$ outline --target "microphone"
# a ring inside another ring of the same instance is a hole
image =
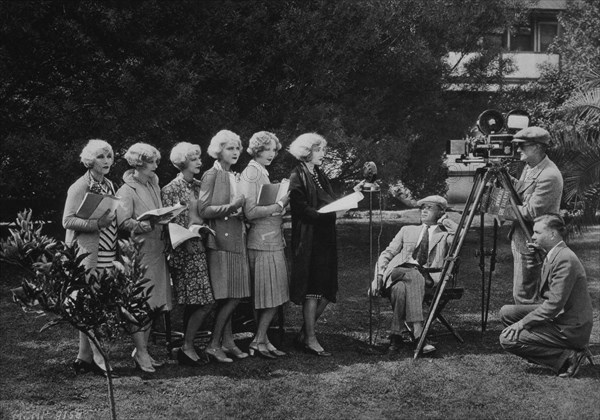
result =
[[[363,185],[363,191],[379,191],[379,186],[374,182],[377,178],[377,167],[375,163],[371,161],[364,163],[363,168],[363,177],[365,181]]]
[[[366,183],[372,183],[376,180],[377,176],[377,167],[375,163],[371,161],[367,162],[366,161],[364,165],[363,166],[363,178],[365,179]]]

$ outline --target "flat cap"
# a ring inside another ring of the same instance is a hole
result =
[[[547,130],[539,127],[532,126],[523,129],[514,134],[512,142],[515,143],[533,142],[548,145],[550,141],[550,136]]]
[[[424,198],[418,201],[417,202],[417,206],[421,206],[426,203],[431,203],[439,205],[442,210],[446,210],[448,204],[446,199],[440,196],[436,195],[432,195]]]

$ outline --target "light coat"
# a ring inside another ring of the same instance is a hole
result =
[[[157,224],[152,228],[145,228],[136,218],[147,211],[157,209],[162,207],[161,195],[158,178],[154,173],[145,185],[133,176],[134,169],[125,172],[123,176],[124,183],[117,193],[121,201],[121,207],[117,212],[117,222],[120,228],[132,233],[138,238],[144,240],[141,252],[143,253],[142,262],[147,268],[145,275],[152,281],[148,284],[154,286],[149,301],[151,307],[163,306],[163,310],[170,310],[172,306],[172,294],[169,274],[166,262],[166,244],[162,237],[164,225]]]
[[[85,219],[75,216],[77,210],[83,201],[86,193],[90,192],[90,188],[87,173],[72,184],[68,190],[62,221],[63,226],[66,230],[65,242],[69,245],[73,245],[74,242],[78,242],[80,253],[90,253],[82,263],[87,267],[95,267],[97,264],[99,244],[99,237],[100,231],[98,225],[98,219]],[[114,186],[107,178],[106,180],[111,186],[114,192]]]
[[[377,273],[383,273],[384,289],[390,286],[392,270],[406,263],[414,262],[412,256],[417,244],[420,235],[424,225],[411,225],[409,226],[403,226],[380,256],[377,263]],[[448,226],[438,224],[429,242],[428,262],[426,267],[437,268],[442,268],[446,256],[450,245],[453,239],[456,225],[453,221],[446,219],[444,223]],[[440,281],[440,277],[441,273],[431,273],[430,275],[436,284]]]
[[[513,184],[518,195],[522,201],[522,205],[518,206],[520,212],[527,225],[531,228],[536,217],[549,213],[559,213],[563,187],[563,178],[557,166],[546,156],[541,162],[532,169],[533,172],[526,182],[526,171],[523,170],[519,179],[512,178]],[[516,243],[518,251],[527,253],[528,251],[524,240],[520,240]],[[519,223],[514,221],[508,238],[511,239],[516,229],[521,230]],[[524,237],[524,235],[519,235],[519,238]]]

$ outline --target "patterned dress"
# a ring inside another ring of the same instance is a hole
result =
[[[199,237],[185,242],[173,250],[168,260],[172,279],[175,289],[176,301],[180,304],[194,304],[203,305],[213,303],[214,299],[209,279],[205,249]],[[165,206],[170,206],[180,202],[184,204],[198,198],[201,184],[198,180],[186,181],[181,173],[161,190],[162,201]],[[186,228],[189,226],[189,209],[186,209],[170,222],[176,223]]]

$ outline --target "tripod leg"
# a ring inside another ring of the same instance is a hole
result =
[[[473,186],[467,202],[453,241],[448,252],[448,256],[445,260],[441,271],[440,280],[437,287],[424,328],[414,353],[415,360],[421,352],[424,345],[427,334],[435,317],[443,293],[450,277],[453,272],[454,265],[456,264],[463,244],[474,217],[483,194],[485,185],[491,175],[484,167],[477,170]]]
[[[516,192],[510,180],[510,177],[506,168],[507,167],[502,167],[499,172],[501,184],[509,193],[509,197],[511,208],[521,228],[525,235],[528,242],[532,241],[530,228],[529,230],[524,219],[518,207],[521,201]],[[538,252],[535,255],[538,263],[543,262]]]
[[[482,211],[480,215],[480,248],[479,253],[480,261],[479,266],[481,274],[481,322],[482,334],[485,329],[485,306],[486,286],[485,281],[486,267],[486,263],[485,259],[486,255],[484,245],[484,225],[485,222],[484,217],[484,212]]]
[[[485,316],[484,321],[482,325],[482,333],[486,330],[488,319],[490,303],[491,295],[491,285],[493,274],[495,270],[496,257],[497,253],[498,222],[496,218],[494,219],[493,234],[493,247],[491,251],[490,258],[490,264],[488,280],[487,289],[487,296],[485,306]]]
[[[372,201],[372,197],[373,193],[371,192],[369,195],[369,241],[370,249],[369,253],[370,257],[370,270],[374,270],[372,274],[371,279],[375,276],[373,261],[373,245],[372,222],[372,208],[373,204]],[[371,291],[372,284],[369,280],[369,341],[369,345],[373,345],[373,340],[372,305],[372,300],[373,300]]]

